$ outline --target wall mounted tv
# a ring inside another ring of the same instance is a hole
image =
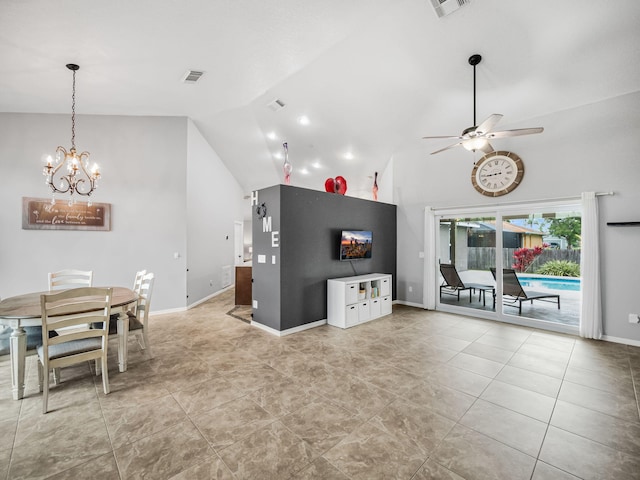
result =
[[[340,249],[339,259],[342,261],[347,261],[365,259],[371,258],[372,254],[372,231],[351,230],[347,231],[343,230],[341,234]]]

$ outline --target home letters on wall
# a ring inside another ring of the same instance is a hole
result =
[[[111,205],[107,203],[99,203],[77,202],[71,205],[64,201],[58,201],[53,204],[50,199],[23,197],[22,202],[22,228],[40,230],[83,230],[106,231],[110,230]]]
[[[272,231],[272,217],[267,215],[267,209],[265,203],[259,204],[258,201],[258,191],[253,191],[251,195],[251,205],[257,207],[257,212],[258,218],[262,219],[262,229],[263,233],[271,233],[271,244],[272,248],[279,248],[279,231]]]

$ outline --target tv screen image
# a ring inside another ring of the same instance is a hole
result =
[[[370,231],[350,230],[352,231],[342,231],[340,247],[340,260],[345,261],[372,258],[372,232]]]

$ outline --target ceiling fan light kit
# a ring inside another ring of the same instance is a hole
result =
[[[467,150],[474,152],[477,150],[481,150],[487,146],[488,142],[486,138],[478,137],[473,137],[464,141],[462,146]]]

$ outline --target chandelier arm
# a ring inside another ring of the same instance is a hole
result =
[[[45,168],[47,171],[47,183],[50,187],[53,193],[65,193],[69,191],[71,187],[71,183],[66,176],[62,176],[60,180],[64,179],[67,183],[67,189],[60,189],[55,186],[55,176],[65,163],[67,156],[67,152],[62,146],[58,146],[55,152],[61,152],[64,156],[64,160],[59,162],[55,167],[51,166],[46,166]]]
[[[77,156],[80,166],[84,174],[90,179],[90,175],[85,168],[83,160],[86,158],[84,157],[88,158],[90,154],[87,151],[83,152]]]
[[[82,195],[83,197],[87,197],[92,194],[96,188],[96,184],[95,186],[96,181],[91,177],[87,174],[87,178],[79,178],[76,182],[75,187],[75,191],[78,195]],[[86,183],[88,179],[90,186],[91,184],[91,188],[85,192],[84,192],[78,188],[82,184]],[[85,169],[85,173],[87,173],[86,171]]]
[[[74,193],[76,193],[79,195],[85,195],[87,194],[83,194],[79,188],[81,185],[85,183],[85,179],[81,178],[80,178],[75,181],[74,189]]]
[[[68,177],[70,177],[68,175],[64,175],[60,177],[60,179],[65,181],[67,185],[67,187],[63,189],[59,188],[56,187],[53,176],[51,178],[51,182],[50,180],[49,185],[53,193],[66,193],[74,190],[72,183]]]
[[[53,176],[60,170],[60,168],[65,164],[62,162],[56,166],[55,167],[54,169],[53,166],[50,170],[50,173],[48,173],[51,177],[53,180]]]
[[[76,193],[82,196],[90,196],[95,188],[95,180],[93,176],[86,170],[84,163],[84,159],[89,157],[90,153],[85,151],[78,155],[78,162],[82,171],[86,178],[77,178],[75,186],[75,193]],[[90,187],[88,191],[84,192],[79,189],[80,184],[85,184],[88,180]]]

